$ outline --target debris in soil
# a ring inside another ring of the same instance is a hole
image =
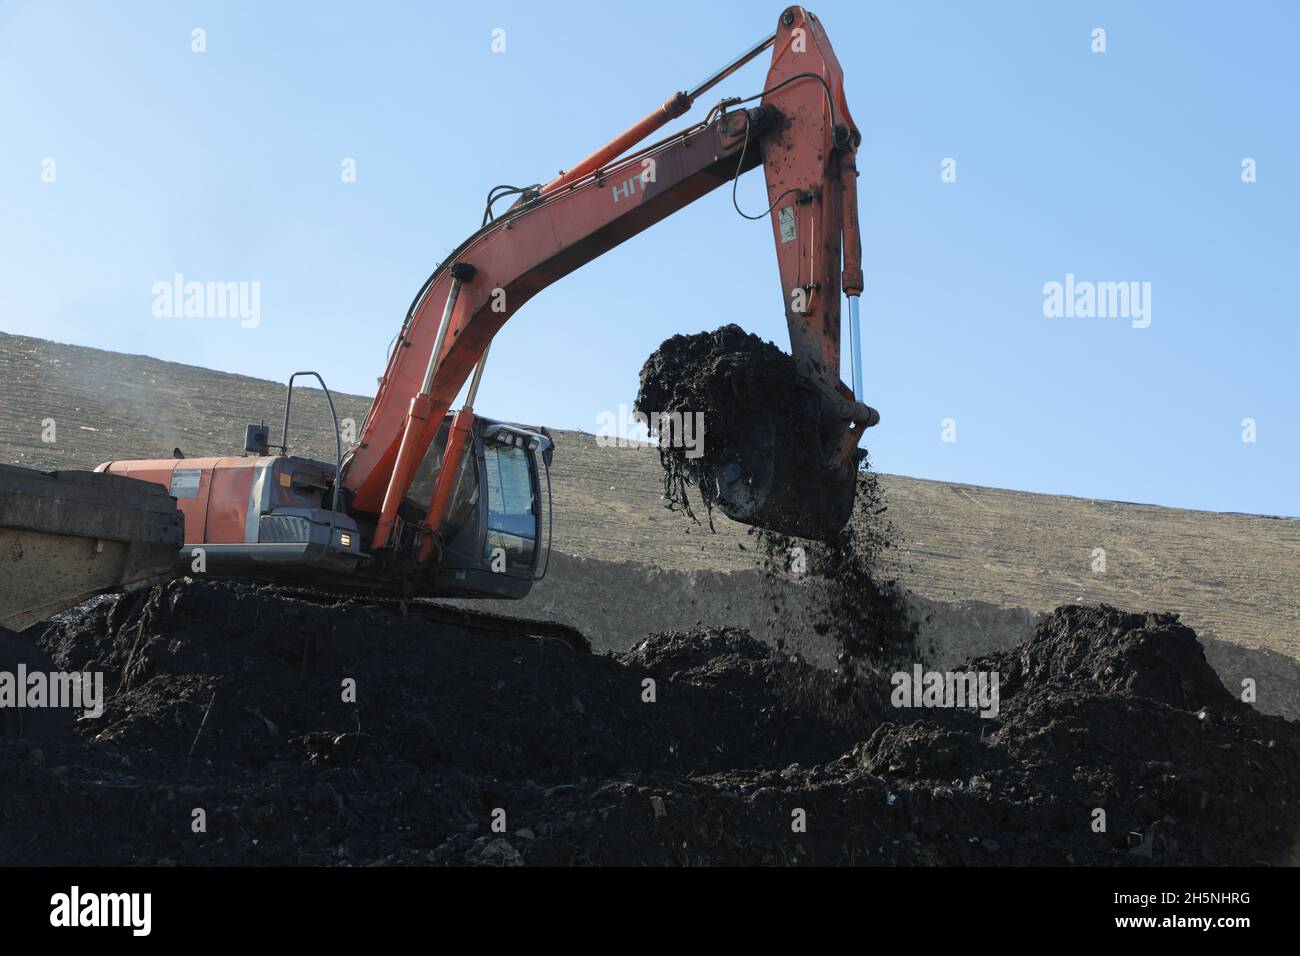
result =
[[[1276,863],[1292,861],[1300,816],[1300,726],[1255,712],[1222,689],[1191,632],[1170,615],[1127,614],[1110,608],[1063,607],[1022,647],[970,663],[1002,673],[1001,711],[991,720],[967,710],[889,708],[886,682],[858,681],[854,698],[827,704],[833,676],[733,629],[654,635],[617,658],[580,654],[547,642],[487,635],[354,600],[333,606],[296,599],[272,587],[178,580],[138,595],[95,600],[28,631],[63,669],[102,669],[108,698],[100,720],[80,720],[71,743],[0,742],[0,859],[7,863],[519,864]]]
[[[793,357],[732,323],[710,332],[670,337],[649,357],[641,372],[635,410],[647,418],[652,436],[657,438],[664,475],[664,498],[696,520],[688,489],[694,485],[712,528],[715,505],[734,520],[809,537],[828,537],[843,526],[852,508],[854,462],[830,462],[848,426],[818,389],[798,373]]]

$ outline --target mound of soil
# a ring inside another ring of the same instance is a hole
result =
[[[986,663],[1001,670],[1003,695],[1012,694],[1025,685],[1069,691],[1087,688],[1103,694],[1123,694],[1146,697],[1183,710],[1195,710],[1203,706],[1238,708],[1245,706],[1228,693],[1207,661],[1203,650],[1192,629],[1180,623],[1176,614],[1130,613],[1104,606],[1069,606],[1058,609],[1016,655],[999,655],[973,663],[974,668]],[[1095,636],[1086,644],[1073,639],[1081,631]]]
[[[486,636],[361,602],[318,603],[295,599],[280,589],[231,583],[178,581],[132,596],[95,604],[55,619],[40,638],[63,671],[103,670],[109,697],[103,716],[85,729],[92,740],[259,766],[284,761],[322,765],[348,763],[368,753],[382,760],[448,765],[466,772],[558,779],[577,773],[595,774],[722,766],[767,752],[779,762],[814,745],[797,740],[750,741],[750,749],[733,755],[735,743],[755,736],[748,714],[687,683],[653,707],[640,707],[642,674],[672,673],[689,643],[668,635],[642,647],[655,666],[632,670],[608,658],[575,653],[553,643]],[[721,670],[747,673],[746,701],[756,710],[778,664],[764,644],[749,640]],[[700,740],[694,729],[700,724],[717,726],[722,742]],[[783,677],[820,672],[801,664],[778,668]],[[828,757],[849,739],[841,733],[839,741],[819,748]],[[834,728],[821,724],[814,731],[835,737]]]
[[[1295,724],[1259,714],[1222,690],[1192,634],[1167,615],[1129,615],[1107,608],[1062,608],[1021,648],[971,663],[1003,676],[1000,713],[990,720],[964,709],[893,709],[887,680],[870,673],[837,698],[843,679],[732,629],[654,635],[621,657],[586,656],[552,644],[473,633],[375,605],[301,601],[273,588],[179,580],[139,595],[97,600],[28,631],[63,669],[103,669],[109,693],[102,718],[77,722],[77,737],[66,745],[0,741],[0,861],[7,863],[660,864],[733,863],[1250,863],[1291,861],[1300,815],[1300,735]]]

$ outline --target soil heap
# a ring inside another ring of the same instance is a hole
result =
[[[617,657],[587,656],[550,643],[472,633],[364,602],[305,601],[273,588],[180,579],[143,593],[93,601],[26,632],[65,670],[102,670],[109,693],[100,719],[79,721],[73,739],[58,743],[0,742],[0,863],[660,864],[737,863],[1251,863],[1292,861],[1300,816],[1300,734],[1293,723],[1260,714],[1225,690],[1207,664],[1195,635],[1172,615],[1127,613],[1104,607],[1066,607],[1047,618],[1033,641],[969,666],[1002,674],[1000,712],[988,720],[969,710],[888,707],[889,683],[866,676],[849,699],[827,706],[836,677],[733,629],[652,635]]]

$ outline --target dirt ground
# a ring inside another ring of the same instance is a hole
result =
[[[78,721],[75,740],[60,744],[0,743],[0,863],[616,864],[1291,863],[1300,822],[1300,725],[1260,714],[1223,689],[1191,631],[1170,618],[1094,607],[1065,607],[1045,620],[1034,640],[969,666],[1001,675],[998,714],[988,718],[968,709],[894,707],[890,683],[867,680],[846,691],[838,676],[731,628],[656,635],[615,656],[581,654],[553,644],[467,633],[387,608],[302,601],[271,588],[179,581],[141,594],[97,600],[27,632],[66,670],[103,669],[111,692],[102,717]]]

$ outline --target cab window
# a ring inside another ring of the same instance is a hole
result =
[[[529,455],[523,448],[491,442],[485,445],[483,487],[487,497],[488,515],[484,560],[490,564],[504,553],[506,571],[518,573],[530,573],[535,549],[537,528],[535,488]]]

